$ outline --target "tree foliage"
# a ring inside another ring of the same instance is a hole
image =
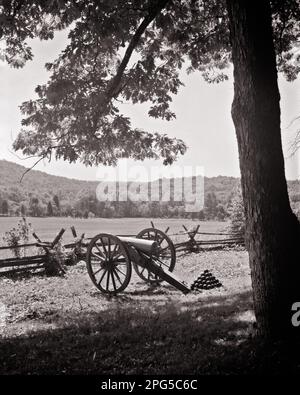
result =
[[[156,132],[149,132],[133,127],[128,117],[121,112],[118,100],[135,103],[150,103],[148,116],[168,120],[174,119],[175,115],[170,106],[172,99],[182,85],[179,71],[184,67],[188,73],[198,69],[207,82],[218,82],[228,79],[225,70],[231,59],[227,16],[225,1],[189,0],[128,0],[120,2],[116,0],[88,1],[81,0],[67,1],[2,0],[0,4],[0,36],[4,42],[1,57],[13,66],[20,67],[33,56],[27,38],[52,39],[55,31],[69,28],[69,43],[56,60],[45,67],[52,73],[48,83],[36,88],[38,99],[23,103],[21,109],[24,115],[23,127],[14,144],[14,148],[28,155],[51,158],[52,154],[70,162],[81,161],[87,165],[102,164],[115,164],[119,158],[130,157],[138,160],[148,158],[163,158],[165,164],[171,163],[187,149],[184,142]],[[300,30],[299,26],[300,14],[299,0],[272,0],[274,34],[279,67],[291,81],[299,72],[299,56],[295,47],[299,40]]]
[[[118,100],[134,103],[149,103],[148,116],[168,120],[176,117],[170,105],[181,86],[180,74],[182,67],[188,72],[199,70],[207,82],[218,82],[228,79],[225,70],[232,60],[225,1],[189,0],[128,0],[120,2],[116,0],[88,1],[81,0],[67,1],[26,1],[1,1],[0,15],[1,27],[0,33],[5,43],[2,58],[18,68],[27,60],[32,58],[32,51],[26,42],[28,38],[52,39],[56,30],[69,28],[69,43],[56,60],[45,67],[52,73],[48,83],[36,88],[38,98],[22,104],[21,109],[24,115],[23,127],[14,144],[14,148],[26,155],[51,158],[52,154],[70,162],[81,161],[87,165],[102,164],[115,164],[119,158],[130,157],[138,160],[148,158],[163,158],[165,164],[171,163],[187,149],[184,142],[159,133],[146,131],[132,126],[130,119],[121,111]],[[298,0],[272,0],[274,34],[279,66],[289,80],[295,79],[299,71],[299,57],[294,49],[299,37],[299,27],[300,13]]]
[[[69,2],[65,2],[58,0],[49,1],[37,0],[0,0],[0,33],[1,47],[0,56],[1,60],[6,62],[13,67],[19,68],[24,66],[25,62],[33,58],[33,54],[31,48],[28,44],[27,40],[37,37],[43,40],[53,39],[55,31],[63,29],[70,25],[75,19],[80,17],[80,12],[75,13],[76,8],[68,6]],[[64,8],[65,12],[62,12]]]

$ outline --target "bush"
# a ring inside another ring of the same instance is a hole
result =
[[[25,255],[26,248],[15,248],[19,245],[28,243],[29,239],[29,235],[32,229],[31,227],[31,223],[27,223],[26,219],[27,218],[23,217],[22,218],[18,223],[17,227],[12,228],[9,232],[8,230],[3,237],[3,240],[6,245],[12,247],[11,249],[16,258],[21,258],[22,254],[24,257]]]

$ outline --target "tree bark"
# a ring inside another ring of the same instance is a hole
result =
[[[299,330],[291,325],[291,308],[293,303],[300,300],[300,255],[299,251],[300,231],[299,223],[290,206],[284,169],[284,159],[282,149],[280,125],[280,98],[277,80],[276,58],[274,49],[270,5],[268,0],[227,0],[227,8],[229,20],[234,70],[234,100],[232,106],[232,117],[234,122],[238,144],[243,197],[245,206],[246,226],[246,238],[249,254],[254,300],[254,306],[259,334],[272,339],[281,339],[294,334],[299,334]]]

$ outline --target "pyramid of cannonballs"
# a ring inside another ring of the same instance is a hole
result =
[[[192,284],[190,288],[192,289],[190,290],[208,290],[216,288],[223,286],[222,285],[218,279],[208,270],[205,270]]]

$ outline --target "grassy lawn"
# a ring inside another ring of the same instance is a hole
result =
[[[189,283],[195,279],[203,270],[208,269],[223,283],[223,288],[184,295],[166,283],[156,287],[150,287],[134,276],[125,292],[115,297],[105,297],[94,288],[87,275],[84,262],[71,268],[65,277],[46,277],[39,275],[16,279],[0,278],[0,299],[6,306],[6,325],[2,327],[0,339],[0,372],[11,374],[17,373],[32,374],[50,373],[59,374],[158,374],[168,373],[205,374],[246,372],[259,366],[254,362],[260,358],[251,336],[254,319],[251,307],[252,303],[249,273],[246,251],[205,252],[191,255],[178,261],[175,273]]]
[[[176,263],[175,274],[190,285],[207,268],[222,282],[223,287],[208,291],[194,292],[185,295],[166,283],[156,286],[148,286],[134,274],[129,285],[123,293],[113,297],[105,297],[94,287],[88,276],[84,262],[69,268],[65,277],[47,277],[41,274],[11,278],[0,276],[0,374],[184,374],[246,374],[266,372],[275,373],[288,368],[288,359],[281,355],[281,366],[273,352],[266,352],[253,336],[255,320],[252,308],[252,294],[247,252],[242,249],[209,251],[180,257]],[[205,231],[218,231],[216,225],[210,229],[206,226]],[[132,227],[142,225],[133,221]]]

